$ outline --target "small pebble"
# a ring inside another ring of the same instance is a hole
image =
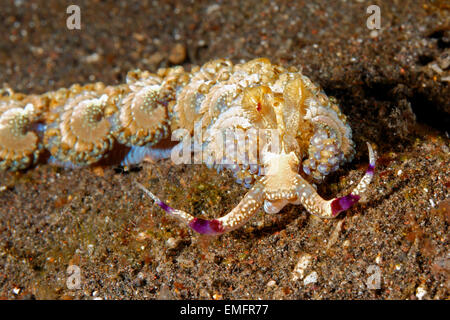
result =
[[[310,263],[312,259],[312,256],[309,254],[305,254],[301,256],[297,264],[294,269],[292,277],[292,281],[295,281],[303,279],[305,272]]]
[[[86,63],[91,64],[92,64],[100,61],[101,57],[98,53],[94,53],[86,56],[81,59]]]
[[[180,64],[185,61],[186,57],[186,47],[182,44],[179,43],[175,45],[170,52],[169,58],[169,62],[173,64]]]
[[[431,206],[433,209],[436,205],[434,201],[432,200],[434,199],[429,199],[429,201],[431,205]]]
[[[271,280],[267,283],[267,287],[274,287],[276,285],[276,281],[272,280]]]
[[[166,284],[162,284],[162,285],[159,292],[157,299],[160,300],[173,300],[174,298],[174,297],[168,286]]]
[[[382,258],[381,255],[377,255],[376,259],[375,260],[376,263],[379,264],[382,262]]]
[[[152,65],[159,65],[164,59],[164,55],[162,54],[163,53],[157,52],[153,54],[147,59],[147,63],[148,63]]]
[[[178,240],[172,237],[170,238],[166,241],[167,245],[170,249],[172,249],[176,248],[179,242]]]
[[[424,285],[420,285],[416,290],[416,297],[420,300],[422,300],[427,293],[426,287]]]
[[[307,276],[304,280],[304,284],[305,286],[312,283],[316,283],[318,278],[318,276],[317,272],[313,271],[312,273]]]
[[[210,5],[208,8],[207,6],[206,13],[208,15],[217,10],[220,10],[220,5],[218,4],[212,4],[214,5]]]
[[[329,239],[328,246],[327,244],[327,249],[331,248],[337,241],[342,230],[342,227],[344,220],[340,220],[336,225]]]

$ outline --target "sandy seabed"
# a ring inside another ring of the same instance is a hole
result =
[[[138,68],[154,71],[160,67],[182,64],[186,68],[217,58],[228,58],[235,62],[263,56],[278,64],[303,66],[303,73],[322,86],[326,93],[337,98],[352,127],[357,150],[355,159],[332,175],[318,188],[321,195],[331,197],[347,193],[361,177],[367,165],[366,140],[375,145],[379,156],[375,178],[364,201],[335,220],[318,220],[300,206],[288,206],[278,215],[263,215],[262,211],[243,228],[217,238],[209,239],[195,235],[169,218],[136,188],[132,181],[140,181],[175,207],[206,217],[216,217],[230,211],[246,192],[227,173],[217,174],[203,166],[173,166],[170,160],[143,164],[142,170],[125,174],[117,173],[113,167],[94,167],[77,170],[66,170],[41,164],[22,173],[0,172],[0,298],[11,299],[155,299],[449,299],[450,254],[448,248],[450,165],[448,132],[450,105],[449,77],[450,41],[449,8],[445,1],[261,1],[160,1],[78,1],[81,11],[81,30],[67,30],[66,2],[57,0],[25,1],[5,1],[0,14],[0,83],[6,83],[18,92],[39,93],[78,83],[101,81],[108,84],[122,83],[128,70]],[[366,9],[374,2],[381,8],[381,30],[368,30]],[[78,266],[80,274],[80,288],[72,287],[70,265]],[[368,289],[368,278],[379,273],[379,289]]]

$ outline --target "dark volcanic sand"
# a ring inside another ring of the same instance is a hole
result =
[[[0,298],[113,299],[182,299],[186,298],[221,299],[448,299],[450,282],[449,221],[449,142],[448,135],[450,106],[449,77],[450,18],[448,1],[288,1],[276,3],[261,0],[205,2],[169,1],[80,1],[82,30],[66,29],[66,8],[72,1],[3,1],[0,16],[0,83],[7,83],[16,91],[38,93],[81,82],[101,81],[110,84],[123,83],[127,70],[135,68],[154,70],[179,59],[186,68],[216,58],[229,58],[236,62],[262,56],[284,65],[303,66],[304,73],[322,86],[328,94],[337,97],[352,126],[357,149],[355,160],[331,176],[318,190],[325,197],[343,195],[353,188],[367,166],[366,140],[376,146],[379,157],[376,175],[367,195],[367,200],[334,220],[320,220],[310,215],[300,206],[288,206],[278,215],[263,215],[262,211],[243,228],[214,239],[199,237],[165,216],[131,182],[140,181],[174,206],[205,217],[219,216],[232,209],[246,192],[226,174],[216,174],[203,166],[174,166],[168,161],[144,165],[141,171],[118,175],[112,167],[65,170],[44,165],[19,173],[0,173]],[[377,3],[381,8],[381,29],[376,34],[366,27],[366,7]],[[70,290],[66,285],[68,265],[77,265],[81,271],[81,289]],[[382,278],[379,290],[367,289],[368,267],[376,265]],[[304,278],[294,271],[298,261],[309,255],[311,261],[304,271]],[[178,50],[178,57],[171,51],[178,43],[185,47],[187,55]],[[315,277],[317,282],[304,283]]]

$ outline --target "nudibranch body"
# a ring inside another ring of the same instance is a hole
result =
[[[333,218],[356,203],[365,191],[373,176],[375,164],[375,156],[369,143],[369,168],[359,184],[349,195],[327,201],[320,197],[311,183],[318,183],[344,163],[351,160],[354,154],[351,129],[334,99],[330,98],[296,68],[285,68],[270,63],[268,59],[262,58],[234,65],[229,60],[214,60],[187,72],[181,67],[159,69],[156,74],[138,70],[128,73],[126,83],[115,86],[106,86],[101,83],[78,85],[39,95],[25,95],[6,90],[0,99],[0,170],[19,170],[35,164],[46,149],[51,156],[44,160],[54,164],[71,167],[95,164],[112,155],[115,149],[126,149],[128,153],[120,162],[124,165],[135,165],[147,157],[160,158],[183,155],[189,164],[194,151],[194,163],[204,163],[219,170],[227,169],[233,173],[237,182],[250,189],[239,204],[229,213],[218,219],[204,220],[168,206],[140,184],[137,184],[166,212],[180,219],[196,232],[215,235],[233,230],[245,223],[262,206],[267,213],[277,213],[287,204],[301,204],[312,214],[325,218]],[[171,149],[170,139],[181,134],[184,139]]]

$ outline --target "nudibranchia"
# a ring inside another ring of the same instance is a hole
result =
[[[369,167],[361,181],[349,195],[327,201],[319,196],[312,184],[322,182],[325,176],[335,171],[344,163],[352,159],[354,152],[351,129],[334,99],[329,97],[295,67],[286,68],[273,64],[268,59],[262,58],[236,65],[228,60],[215,60],[194,68],[189,72],[180,67],[159,69],[156,74],[139,70],[128,72],[125,83],[114,86],[97,83],[73,86],[38,95],[24,95],[5,88],[0,99],[0,170],[22,170],[42,161],[67,167],[77,167],[99,163],[118,154],[117,150],[125,150],[125,156],[117,161],[123,165],[130,166],[140,163],[147,157],[158,158],[176,157],[190,163],[194,152],[194,163],[203,163],[218,170],[228,169],[233,173],[237,182],[250,189],[240,203],[229,213],[218,219],[204,220],[187,213],[170,207],[142,186],[138,184],[166,212],[180,219],[198,233],[216,235],[233,230],[245,223],[262,206],[267,213],[277,213],[287,204],[301,204],[312,214],[325,218],[333,218],[357,202],[372,180],[375,166],[375,156],[369,143]],[[183,138],[178,144],[171,143],[174,137]]]

